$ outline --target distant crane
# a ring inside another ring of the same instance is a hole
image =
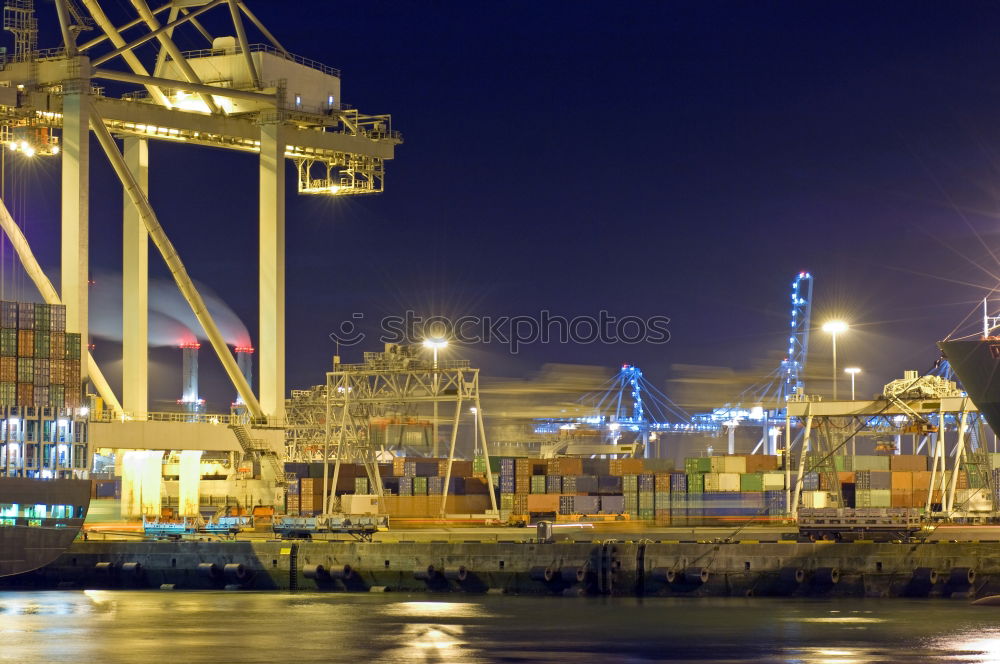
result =
[[[650,443],[657,440],[659,432],[688,430],[692,427],[691,416],[645,378],[641,369],[634,365],[626,364],[600,389],[583,397],[582,402],[591,406],[595,415],[585,420],[606,426],[606,437],[615,445],[627,434],[631,440],[622,442],[642,442],[645,456],[649,457]]]
[[[735,402],[707,413],[694,415],[694,421],[702,425],[710,423],[725,426],[728,431],[728,447],[730,454],[735,452],[735,429],[742,422],[748,421],[762,425],[763,430],[761,438],[754,450],[755,454],[763,446],[768,453],[775,453],[777,429],[770,428],[767,421],[783,419],[787,402],[804,391],[805,367],[808,353],[813,287],[813,278],[809,272],[800,271],[791,284],[791,305],[787,353],[780,365],[761,381],[752,385],[741,392]]]

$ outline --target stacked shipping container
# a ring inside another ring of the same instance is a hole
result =
[[[0,305],[0,406],[13,407],[48,407],[57,409],[76,408],[81,405],[81,342],[79,334],[65,332],[66,317],[64,306],[43,304],[2,301]]]

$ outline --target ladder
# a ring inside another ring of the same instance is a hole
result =
[[[267,463],[273,472],[273,475],[278,486],[287,486],[287,477],[275,453],[260,439],[251,438],[249,429],[245,425],[239,424],[230,424],[229,428],[233,431],[245,454],[249,457]]]
[[[997,509],[992,474],[992,466],[989,452],[982,435],[982,419],[977,417],[975,425],[970,427],[968,451],[965,464],[968,472],[970,488],[982,488],[991,502],[993,511]]]

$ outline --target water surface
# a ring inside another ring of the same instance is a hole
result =
[[[974,607],[963,601],[608,598],[517,597],[497,596],[470,597],[394,594],[351,594],[140,591],[0,592],[0,662],[62,663],[209,662],[297,663],[314,662],[461,662],[767,662],[847,664],[877,662],[1000,662],[1000,608]]]

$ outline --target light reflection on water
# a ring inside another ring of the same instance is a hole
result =
[[[870,664],[885,662],[1000,662],[1000,609],[939,600],[871,600],[683,599],[591,599],[364,594],[114,591],[0,592],[0,662],[78,663],[187,662],[365,662],[413,663],[562,662],[646,662],[659,661],[808,664]]]

